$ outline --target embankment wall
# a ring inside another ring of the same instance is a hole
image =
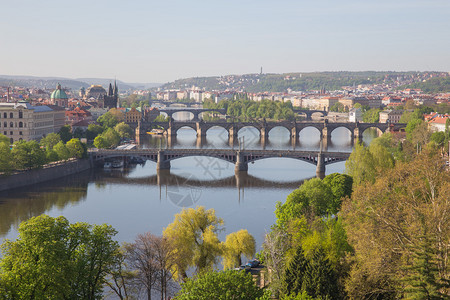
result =
[[[53,163],[45,166],[41,169],[26,171],[13,174],[9,176],[0,176],[0,191],[12,189],[40,183],[52,180],[87,170],[91,168],[91,164],[89,159],[74,159],[64,162]]]

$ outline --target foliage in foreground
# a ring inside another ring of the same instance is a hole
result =
[[[2,245],[2,258],[0,262],[0,298],[7,299],[101,299],[106,275],[112,265],[119,246],[112,238],[117,232],[109,225],[90,225],[86,223],[77,223],[71,224],[63,217],[54,218],[43,215],[22,223],[19,228],[19,237],[14,241],[6,240]]]
[[[229,271],[217,272],[209,272],[201,274],[193,278],[191,278],[182,284],[182,288],[175,298],[178,300],[207,300],[214,299],[218,300],[241,299],[251,300],[255,299],[266,300],[270,299],[270,294],[256,286],[250,274],[243,271],[227,270]]]

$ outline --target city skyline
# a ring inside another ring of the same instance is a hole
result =
[[[86,77],[117,78],[126,82],[169,82],[180,78],[255,73],[259,73],[261,66],[265,73],[309,72],[320,71],[450,71],[450,41],[447,37],[450,26],[450,3],[446,1],[379,1],[372,3],[350,0],[336,2],[328,1],[317,1],[313,3],[302,1],[228,1],[224,3],[201,1],[104,1],[82,1],[64,3],[48,0],[38,2],[25,0],[6,3],[2,6],[4,13],[0,21],[4,43],[0,50],[0,73],[10,75],[21,75],[78,78]]]

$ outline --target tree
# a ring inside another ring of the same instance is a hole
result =
[[[102,134],[101,135],[106,143],[107,147],[108,148],[115,147],[119,144],[120,140],[120,137],[118,133],[112,128],[109,128]]]
[[[117,233],[112,227],[105,225],[90,225],[86,223],[77,223],[71,224],[63,217],[53,218],[45,215],[41,215],[22,223],[19,228],[19,237],[14,241],[6,240],[2,245],[3,256],[0,262],[0,277],[2,281],[6,299],[101,299],[106,272],[110,268],[118,249],[118,244],[111,238]]]
[[[319,249],[315,251],[313,257],[307,262],[303,277],[303,290],[309,295],[313,297],[319,297],[323,299],[340,299],[339,295],[338,276],[332,266],[328,259],[327,259],[323,250],[319,248]]]
[[[64,143],[68,142],[72,137],[72,134],[70,125],[64,125],[59,131],[58,133],[61,139]]]
[[[363,121],[367,123],[377,123],[379,120],[379,114],[381,110],[379,109],[373,108],[363,113]]]
[[[119,123],[114,127],[114,129],[119,135],[122,139],[127,138],[131,138],[133,135],[133,131],[131,127],[127,124],[123,122]]]
[[[9,140],[7,144],[0,139],[0,173],[3,173],[7,175],[10,173],[13,167],[12,164],[12,157],[11,150],[9,144]]]
[[[6,143],[4,144],[10,145],[10,139],[4,135],[2,134],[0,134],[0,143]]]
[[[223,264],[225,269],[231,269],[237,266],[238,267],[242,264],[241,257],[243,254],[249,259],[251,259],[255,253],[255,240],[251,234],[249,234],[247,230],[242,229],[242,230],[227,235],[226,240],[224,244],[224,259]]]
[[[368,148],[364,147],[362,143],[356,143],[354,148],[348,159],[345,164],[345,172],[352,177],[355,185],[358,185],[364,182],[371,182],[375,180],[376,172],[374,159],[371,153]]]
[[[284,276],[283,277],[284,286],[283,287],[283,293],[286,295],[294,294],[295,295],[303,291],[303,283],[304,273],[309,262],[305,258],[303,250],[301,246],[297,247],[295,255],[291,261],[287,264]]]
[[[95,124],[90,124],[87,129],[86,133],[86,137],[88,140],[92,140],[96,137],[103,132],[103,128],[99,125]]]
[[[48,150],[52,150],[55,145],[60,141],[61,141],[59,134],[55,133],[50,133],[45,137],[44,137],[40,140],[40,144],[46,148]]]
[[[406,163],[400,162],[377,178],[373,184],[361,185],[355,188],[351,198],[344,201],[340,215],[345,225],[349,239],[355,250],[354,261],[345,287],[351,298],[371,297],[376,298],[387,298],[402,297],[408,288],[405,284],[414,286],[416,278],[422,278],[420,283],[428,286],[427,290],[436,290],[443,294],[448,294],[450,290],[448,282],[449,266],[447,254],[450,250],[450,227],[446,225],[449,221],[450,202],[448,201],[450,193],[450,176],[448,172],[444,172],[441,157],[432,149],[424,149],[413,161]],[[436,268],[436,272],[424,272],[427,260],[429,268]],[[424,238],[428,238],[426,244]]]
[[[109,111],[98,118],[97,121],[100,125],[101,124],[104,129],[108,128],[112,128],[117,124],[119,123],[120,117],[121,112],[116,109],[110,109],[110,111]]]
[[[11,153],[14,158],[14,165],[16,169],[33,169],[42,167],[46,163],[46,159],[45,150],[41,149],[39,145],[36,141],[32,140],[27,142],[24,141],[20,141],[15,144],[11,152]]]
[[[66,143],[66,147],[69,152],[70,157],[76,158],[80,158],[84,157],[85,153],[85,150],[82,144],[79,139],[74,138],[72,139]]]
[[[260,299],[270,299],[268,295],[264,293],[264,291],[256,286],[251,275],[243,271],[227,270],[229,271],[217,272],[208,272],[187,280],[188,281],[182,284],[181,291],[174,297],[178,300],[189,300],[193,299],[200,300],[207,300],[214,299],[218,300],[239,299],[253,300]]]
[[[98,136],[94,139],[94,146],[99,149],[103,149],[108,147],[108,143],[105,140],[103,136],[100,135]]]
[[[353,178],[346,174],[333,173],[328,175],[323,179],[323,183],[330,188],[331,192],[333,196],[331,205],[328,205],[328,212],[331,214],[337,214],[341,207],[342,198],[346,197],[350,197],[352,193]]]
[[[135,277],[139,285],[144,287],[147,295],[147,299],[150,300],[155,283],[157,279],[158,269],[158,265],[156,262],[156,254],[154,250],[154,244],[158,242],[158,238],[150,233],[145,233],[147,234],[140,235],[136,238],[135,242],[126,246],[126,259],[130,268],[136,273]]]
[[[55,145],[53,149],[56,153],[57,154],[59,159],[62,160],[66,160],[71,157],[70,153],[63,141],[60,141]]]
[[[189,267],[195,267],[197,274],[211,269],[216,262],[217,258],[221,253],[221,245],[217,235],[220,230],[222,230],[223,220],[215,215],[214,209],[205,210],[205,207],[200,207],[184,209],[179,213],[175,215],[175,220],[164,229],[163,236],[169,240],[173,247],[174,269],[175,278],[185,280],[187,276],[187,271]]]

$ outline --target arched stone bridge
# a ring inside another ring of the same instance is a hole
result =
[[[175,108],[167,108],[159,109],[159,112],[167,114],[170,118],[174,118],[172,117],[174,113],[183,112],[187,112],[192,113],[195,117],[191,120],[193,121],[200,121],[199,116],[201,113],[208,112],[217,112],[223,115],[226,115],[227,110],[225,109],[214,109],[194,108],[181,108],[177,107]]]
[[[297,109],[293,109],[293,112],[299,114],[305,114],[306,116],[306,120],[312,120],[312,115],[315,114],[319,114],[323,117],[328,116],[328,112],[327,111],[315,110]]]
[[[217,158],[235,164],[235,172],[248,171],[248,163],[267,158],[275,158],[279,157],[297,159],[311,164],[316,165],[316,172],[317,176],[321,177],[325,176],[325,166],[334,163],[344,161],[349,157],[350,153],[338,152],[304,151],[278,150],[244,150],[222,149],[163,149],[119,150],[90,150],[89,154],[92,161],[104,161],[104,159],[138,157],[146,160],[150,160],[157,163],[157,170],[170,170],[170,161],[180,158],[194,156],[204,156]]]
[[[269,135],[270,130],[276,127],[285,127],[290,133],[291,137],[296,139],[304,128],[311,127],[315,128],[320,132],[321,138],[326,146],[331,136],[332,132],[338,128],[347,128],[351,134],[353,140],[362,140],[363,132],[370,128],[375,128],[382,132],[398,131],[406,127],[406,124],[372,123],[352,123],[348,122],[336,123],[331,123],[326,120],[322,122],[292,122],[288,121],[274,122],[238,122],[234,123],[228,122],[179,122],[175,121],[171,122],[143,122],[138,125],[136,132],[137,135],[141,135],[150,130],[153,126],[157,126],[164,128],[166,136],[176,136],[179,129],[185,127],[192,128],[197,134],[197,136],[206,136],[206,132],[213,127],[221,127],[228,131],[228,136],[231,143],[237,138],[239,130],[245,127],[255,127],[260,133],[261,139],[266,139]]]

